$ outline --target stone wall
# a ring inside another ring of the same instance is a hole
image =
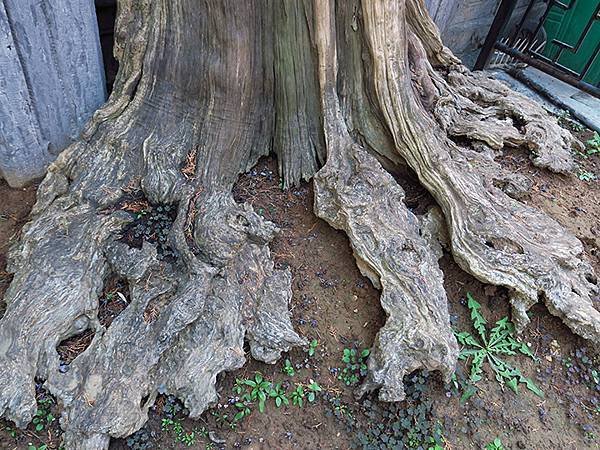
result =
[[[21,186],[44,174],[47,166],[61,150],[78,136],[83,125],[105,100],[105,83],[93,0],[0,0],[0,175],[13,187]]]
[[[440,30],[444,44],[448,47],[468,65],[473,62],[486,37],[501,0],[424,0],[432,17]],[[518,21],[524,12],[530,0],[519,0],[512,17],[506,28],[511,29]],[[535,17],[539,18],[545,9],[546,4],[543,0],[539,0],[530,15],[535,23]]]

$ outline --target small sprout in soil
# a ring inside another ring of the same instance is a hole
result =
[[[495,438],[494,440],[486,445],[485,450],[505,450],[505,449],[500,439],[499,438]]]
[[[304,403],[304,399],[306,395],[304,389],[302,385],[297,385],[295,389],[291,393],[290,397],[292,400],[293,405],[300,406],[298,407],[302,408]]]
[[[235,429],[236,425],[237,425],[235,421],[231,420],[230,422],[229,418],[229,414],[220,412],[215,410],[211,410],[210,412],[213,417],[214,417],[218,427],[222,429],[225,425],[226,426],[232,429]]]
[[[468,383],[461,398],[462,403],[467,400],[476,392],[474,385],[481,379],[484,361],[487,361],[494,372],[496,380],[501,384],[505,384],[518,394],[518,383],[523,383],[527,388],[538,396],[543,397],[543,393],[532,380],[522,375],[519,369],[514,368],[500,358],[500,355],[514,356],[519,352],[535,360],[534,356],[527,345],[518,341],[514,336],[514,325],[505,317],[496,322],[495,326],[489,333],[486,326],[487,322],[480,312],[481,305],[473,298],[471,294],[467,292],[467,305],[471,313],[471,318],[474,328],[479,335],[480,340],[467,331],[455,332],[458,341],[463,347],[459,355],[459,359],[467,362],[470,366]],[[454,375],[453,380],[457,388],[458,382]]]
[[[16,429],[12,427],[8,426],[4,426],[3,429],[9,436],[16,439],[18,434]]]
[[[318,383],[311,379],[308,386],[307,387],[308,393],[307,397],[308,401],[312,403],[316,400],[316,397],[317,393],[322,391],[322,389]]]
[[[356,384],[360,379],[362,377],[366,376],[368,368],[366,364],[366,360],[370,354],[370,350],[366,348],[359,352],[357,348],[345,348],[343,351],[342,362],[344,362],[346,366],[338,376],[338,379],[344,382],[348,386]]]
[[[593,181],[597,179],[597,176],[593,173],[588,171],[580,170],[578,173],[578,177],[581,181],[590,182],[588,181]]]
[[[49,447],[45,444],[43,444],[39,446],[33,445],[32,443],[28,443],[28,445],[27,450],[47,450],[48,448]]]
[[[284,365],[283,369],[282,367],[282,372],[289,376],[294,376],[295,374],[295,370],[290,360],[288,359],[286,359]]]
[[[190,447],[196,444],[197,436],[207,436],[205,428],[199,429],[195,429],[187,433],[180,421],[168,418],[164,418],[162,421],[162,430],[168,432],[172,434],[176,443],[181,443],[186,446]]]
[[[277,383],[271,388],[269,392],[269,396],[274,399],[277,408],[279,408],[283,405],[288,406],[289,404],[289,400],[286,395],[285,390],[281,387],[281,383]]]
[[[238,412],[234,415],[232,423],[236,423],[242,420],[251,414],[251,410],[249,406],[246,402],[237,402],[236,401],[235,406],[238,410]]]
[[[305,351],[307,352],[309,357],[311,357],[315,355],[315,352],[318,345],[318,341],[315,339],[313,339],[309,344],[308,349]]]

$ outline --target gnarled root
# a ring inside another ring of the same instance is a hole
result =
[[[513,317],[519,330],[529,322],[526,312],[534,303],[543,299],[551,312],[559,316],[573,331],[596,344],[600,343],[600,314],[594,307],[591,299],[598,290],[595,274],[585,258],[582,243],[552,219],[542,213],[507,196],[469,159],[469,152],[440,133],[434,118],[440,119],[439,106],[431,116],[422,105],[422,100],[411,87],[413,81],[405,64],[395,64],[394,61],[405,61],[408,56],[406,49],[395,37],[407,32],[402,10],[390,2],[363,2],[363,9],[367,40],[373,63],[375,91],[385,121],[392,135],[397,151],[416,172],[420,180],[438,202],[448,222],[452,253],[460,266],[483,282],[507,287],[512,293]],[[435,77],[437,86],[448,86],[439,90],[438,103],[447,101],[443,94],[453,92],[453,104],[460,105],[455,96],[500,104],[499,109],[514,116],[521,107],[520,117],[526,122],[518,137],[511,138],[515,143],[526,144],[535,152],[534,163],[559,171],[568,170],[573,162],[569,152],[574,140],[538,107],[517,94],[501,102],[502,96],[511,92],[498,83],[487,80],[480,75],[472,75],[462,68],[457,71],[447,67],[449,83]],[[483,131],[487,122],[482,117],[476,138],[493,145],[495,141]],[[423,8],[422,1],[407,0],[408,9]],[[506,132],[491,133],[498,136]]]
[[[403,204],[404,192],[391,175],[385,172],[377,160],[355,144],[334,143],[329,142],[329,158],[327,164],[315,177],[315,211],[334,227],[345,231],[350,240],[359,269],[381,290],[381,304],[388,317],[384,326],[378,333],[368,361],[369,374],[357,394],[379,388],[379,399],[386,401],[398,401],[404,399],[403,376],[417,369],[438,370],[448,379],[453,372],[459,349],[451,331],[442,273],[438,265],[434,247],[421,235],[419,220]]]

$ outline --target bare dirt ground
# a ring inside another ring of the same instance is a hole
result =
[[[170,397],[160,396],[145,427],[130,438],[111,441],[111,449],[177,448],[320,449],[346,449],[350,448],[481,449],[498,437],[506,449],[600,449],[600,362],[597,351],[586,345],[540,304],[531,309],[532,323],[520,338],[536,357],[536,361],[519,355],[506,359],[536,382],[545,395],[542,399],[521,386],[518,394],[497,382],[487,366],[475,394],[464,403],[454,383],[444,383],[437,374],[414,374],[406,378],[408,401],[391,405],[378,402],[374,396],[356,400],[351,387],[343,382],[343,350],[369,348],[386,318],[378,302],[378,292],[357,270],[347,238],[313,215],[311,184],[282,192],[274,158],[268,158],[240,178],[233,192],[237,201],[248,201],[255,209],[282,229],[271,249],[279,267],[289,267],[293,276],[292,312],[295,328],[309,340],[318,341],[312,356],[307,349],[294,349],[273,366],[249,360],[244,368],[224,375],[219,381],[220,402],[196,421],[186,419],[184,407]],[[551,215],[583,240],[589,257],[600,275],[600,182],[580,180],[581,173],[600,174],[600,155],[578,158],[582,172],[564,177],[535,168],[521,151],[507,151],[499,160],[505,166],[530,178],[533,186],[525,201]],[[465,299],[468,291],[483,305],[481,311],[490,324],[509,314],[506,291],[482,284],[461,270],[447,254],[441,260],[453,326],[458,330],[473,331]],[[254,401],[249,415],[231,425],[241,395],[235,391],[236,380],[253,380],[257,373],[284,388],[288,395],[301,384],[307,392],[312,379],[323,389],[311,403],[306,395],[302,407],[295,405],[276,407],[274,400],[269,398],[262,414]],[[35,186],[22,190],[12,190],[0,183],[0,300],[11,278],[5,271],[5,255],[9,241],[19,232],[34,201]],[[46,420],[42,429],[12,430],[9,423],[0,422],[0,448],[59,447],[58,420]],[[419,212],[432,200],[408,173],[402,180],[408,206]],[[115,283],[108,286],[100,308],[107,318],[119,313],[114,305],[114,293],[124,289]],[[65,365],[86,345],[77,340],[60,347]],[[295,370],[293,376],[281,372],[287,358]],[[50,401],[46,411],[58,418],[59,408]],[[459,362],[458,381],[465,378],[465,362]],[[577,133],[583,141],[591,138],[591,133],[584,131]],[[46,394],[40,389],[40,400]],[[4,307],[0,302],[0,316]]]

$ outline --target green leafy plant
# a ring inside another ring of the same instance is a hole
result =
[[[302,385],[297,385],[295,389],[292,392],[290,396],[292,400],[293,405],[296,405],[300,407],[303,407],[304,401],[304,399],[306,395],[304,389]]]
[[[196,444],[197,439],[197,435],[202,435],[201,431],[195,429],[189,432],[186,432],[182,424],[179,420],[168,418],[163,418],[161,423],[163,431],[171,433],[174,437],[175,441],[181,443],[186,446],[190,447]]]
[[[286,358],[284,365],[283,369],[282,367],[282,372],[289,376],[293,376],[295,375],[295,371],[294,367],[288,358],[287,360]]]
[[[596,154],[600,154],[600,135],[598,132],[594,132],[594,133],[593,137],[586,142],[587,146],[587,155],[590,156]]]
[[[246,402],[236,402],[234,406],[238,409],[238,412],[234,415],[233,419],[232,424],[236,423],[242,420],[251,414],[251,410],[249,406]]]
[[[343,351],[342,362],[345,362],[345,367],[338,376],[338,379],[343,381],[348,386],[356,384],[360,379],[362,377],[366,376],[368,368],[367,369],[366,360],[370,354],[370,350],[366,348],[359,352],[356,348],[345,348]]]
[[[495,438],[494,440],[486,445],[485,450],[505,450],[503,445],[500,439],[499,438]]]
[[[558,114],[559,123],[564,126],[574,131],[579,132],[583,131],[586,128],[580,123],[572,118],[570,112],[565,110]]]
[[[16,429],[12,427],[8,426],[4,426],[3,429],[7,434],[13,438],[16,438],[18,434]]]
[[[318,383],[311,379],[307,387],[307,391],[308,391],[307,397],[308,401],[312,403],[316,400],[316,394],[322,391],[322,389]]]
[[[257,401],[259,410],[261,413],[264,412],[265,406],[266,401],[268,396],[271,389],[271,383],[267,380],[261,374],[257,372],[255,375],[254,379],[243,380],[245,384],[251,388],[251,391],[243,396],[242,398],[248,401]]]
[[[578,173],[578,178],[582,181],[587,181],[585,182],[593,181],[597,179],[597,176],[593,173],[588,171],[580,170]]]
[[[480,340],[467,331],[455,332],[456,339],[463,347],[460,352],[459,359],[466,361],[470,365],[468,381],[470,385],[464,392],[461,401],[465,401],[475,393],[474,384],[480,380],[483,372],[483,364],[487,361],[494,372],[497,381],[510,387],[514,392],[518,394],[518,384],[521,383],[538,396],[543,397],[543,393],[532,380],[522,375],[518,369],[511,366],[502,359],[502,355],[512,356],[520,353],[536,360],[527,345],[518,341],[514,336],[514,325],[505,317],[495,323],[495,327],[488,331],[486,326],[487,322],[480,311],[481,305],[467,292],[467,305],[470,311],[470,315],[474,328],[479,336]]]
[[[310,357],[314,356],[316,349],[318,345],[318,341],[315,339],[313,339],[309,344],[307,351],[309,357]]]
[[[37,446],[31,443],[28,443],[28,445],[27,449],[30,450],[47,450],[48,448],[49,447],[45,444],[43,444],[39,446]]]
[[[274,399],[277,409],[283,405],[288,406],[289,404],[289,399],[287,398],[285,390],[282,388],[280,383],[277,383],[270,389],[269,396]]]
[[[49,397],[38,400],[38,408],[32,422],[34,426],[36,431],[39,432],[43,430],[54,422],[55,418],[51,412],[51,408],[53,404],[53,400]]]

